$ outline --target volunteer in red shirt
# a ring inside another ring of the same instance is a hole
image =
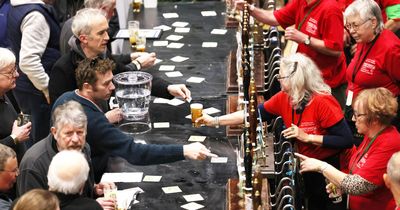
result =
[[[345,120],[339,104],[330,93],[330,87],[323,80],[320,71],[311,59],[300,53],[297,53],[281,59],[281,67],[278,78],[280,82],[282,91],[279,92],[270,99],[259,106],[262,117],[264,121],[268,121],[277,116],[281,116],[287,129],[281,132],[285,138],[294,138],[299,151],[312,157],[326,161],[334,165],[338,168],[344,165],[339,165],[339,155],[344,148],[351,148],[353,144],[351,132]],[[308,210],[316,210],[345,209],[344,201],[338,204],[333,204],[326,193],[325,186],[325,179],[320,173],[308,173],[303,176],[307,198],[308,198]],[[245,116],[243,111],[239,111],[234,113],[217,117],[212,117],[203,113],[203,116],[197,120],[208,126],[241,124]]]
[[[349,206],[351,210],[363,210],[367,209],[386,210],[394,210],[396,205],[390,190],[386,187],[383,179],[383,175],[386,171],[388,161],[393,154],[400,150],[400,135],[396,128],[391,125],[391,120],[396,114],[398,106],[397,100],[388,89],[381,87],[374,89],[368,89],[361,92],[355,100],[353,120],[355,122],[358,132],[365,135],[363,141],[357,149],[354,147],[349,163],[349,174],[344,173],[336,169],[326,162],[298,154],[301,160],[301,173],[311,171],[318,171],[322,174],[342,192],[349,194]]]
[[[350,122],[352,114],[352,110],[351,106],[353,100],[362,90],[370,88],[384,87],[388,89],[396,96],[400,96],[400,73],[399,69],[400,63],[400,40],[390,31],[383,28],[383,22],[380,9],[376,2],[372,0],[363,0],[361,1],[356,1],[349,5],[344,14],[346,22],[345,26],[357,43],[357,50],[355,55],[347,69],[346,76],[348,83],[346,106],[346,117]],[[398,115],[393,123],[399,128],[400,124]],[[355,124],[349,123],[353,129]]]
[[[299,44],[296,52],[304,53],[314,61],[321,71],[324,80],[332,89],[332,94],[339,102],[344,109],[345,95],[345,74],[346,64],[343,49],[343,30],[337,30],[343,27],[343,15],[336,0],[292,0],[284,7],[276,11],[263,10],[252,5],[249,8],[250,14],[258,20],[264,23],[275,26],[280,25],[286,29],[285,34],[285,38]],[[237,8],[242,9],[245,1],[239,0],[235,2]],[[288,27],[292,25],[296,27]]]

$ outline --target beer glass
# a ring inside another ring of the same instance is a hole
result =
[[[107,199],[114,200],[115,202],[115,210],[119,209],[117,207],[117,186],[112,186],[114,187],[106,188],[104,190],[104,198]]]
[[[142,1],[143,0],[133,0],[132,4],[133,12],[135,13],[139,13],[141,9]]]
[[[22,113],[20,113],[17,118],[17,125],[20,126],[24,125],[31,121],[31,115]]]
[[[146,38],[145,34],[140,34],[140,32],[136,40],[136,51],[141,52],[145,52],[146,48]]]
[[[200,123],[198,122],[197,124],[195,121],[202,116],[203,106],[202,104],[198,103],[192,103],[190,106],[191,111],[191,115],[192,125],[194,127],[200,127]]]
[[[129,21],[128,24],[129,40],[131,44],[132,49],[136,51],[137,39],[139,35],[139,25],[140,25],[139,21],[132,20],[134,21]]]
[[[332,193],[333,197],[330,197],[330,199],[332,202],[333,203],[338,203],[342,202],[342,198],[341,194],[337,192],[337,186],[336,186],[328,180],[327,179],[325,180],[327,184],[327,188],[329,188]]]

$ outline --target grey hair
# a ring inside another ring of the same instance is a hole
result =
[[[85,0],[84,3],[85,8],[92,8],[99,9],[103,6],[107,6],[108,7],[112,5],[116,1],[112,0]]]
[[[78,151],[72,150],[63,150],[56,154],[53,158],[49,166],[48,174],[47,175],[49,190],[55,192],[66,194],[76,194],[80,193],[88,177],[89,171],[90,170],[88,162],[83,153]]]
[[[89,8],[86,8],[79,10],[75,16],[73,17],[71,29],[75,37],[78,37],[83,34],[88,35],[90,34],[94,22],[97,23],[92,20],[98,20],[102,18],[106,18],[106,16],[105,12],[99,9]]]
[[[54,127],[58,129],[67,124],[72,125],[75,127],[83,127],[86,131],[87,125],[87,117],[82,107],[78,102],[72,100],[56,107],[52,115],[53,128]]]
[[[387,167],[387,173],[391,180],[395,181],[396,183],[400,184],[400,152],[395,152],[397,153],[394,153],[388,162]]]
[[[2,70],[6,67],[12,64],[15,64],[16,60],[16,58],[13,52],[10,50],[6,48],[0,48],[0,56],[1,54],[0,63],[0,70]]]
[[[9,158],[16,158],[16,154],[14,150],[9,147],[2,144],[0,144],[0,170],[4,170],[5,166],[6,163]]]
[[[289,93],[293,107],[297,109],[300,105],[302,101],[310,101],[314,93],[323,94],[330,94],[331,90],[329,86],[325,83],[322,77],[321,72],[313,61],[308,57],[301,53],[297,53],[283,58],[282,57],[280,67],[281,67],[281,71],[284,75],[288,75],[293,74],[287,79],[282,82],[289,82]],[[295,72],[293,72],[295,67],[297,61],[297,68]]]
[[[375,34],[379,34],[383,29],[384,28],[384,24],[382,16],[380,7],[379,6],[375,1],[371,0],[355,0],[354,2],[349,5],[346,9],[344,13],[344,15],[346,19],[350,16],[354,16],[359,15],[362,20],[365,21],[369,19],[371,19],[376,18],[377,22],[377,27],[373,30],[375,30]]]

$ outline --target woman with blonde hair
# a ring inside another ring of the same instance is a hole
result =
[[[281,116],[287,129],[281,131],[284,137],[294,139],[299,152],[310,156],[333,164],[336,168],[340,167],[339,155],[343,149],[352,147],[353,143],[350,129],[344,119],[343,113],[339,104],[331,94],[329,86],[325,84],[319,70],[313,61],[303,54],[298,53],[282,58],[280,71],[278,77],[282,90],[258,107],[264,121],[268,121],[277,116]],[[304,175],[306,195],[309,201],[309,209],[337,209],[339,204],[336,205],[331,202],[325,192],[325,181],[324,177],[317,173],[310,173]],[[243,111],[239,111],[234,113],[214,118],[205,114],[198,121],[208,126],[231,125],[243,123],[244,115]],[[338,208],[344,208],[344,205]]]
[[[20,197],[12,209],[13,210],[60,210],[59,206],[59,202],[57,196],[49,191],[41,189],[33,189]]]
[[[364,139],[358,147],[354,147],[347,160],[349,163],[349,172],[348,174],[338,170],[326,162],[310,158],[304,155],[296,154],[302,159],[300,172],[317,171],[323,175],[342,192],[349,195],[349,206],[351,210],[377,209],[382,210],[394,210],[396,205],[390,190],[386,187],[383,179],[383,175],[386,171],[388,161],[395,152],[400,151],[400,135],[396,128],[390,124],[395,115],[396,117],[398,106],[397,100],[389,89],[381,88],[363,90],[354,101],[354,109],[353,120],[359,133],[364,135]]]

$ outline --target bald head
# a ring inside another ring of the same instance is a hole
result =
[[[48,190],[65,194],[75,194],[80,193],[88,177],[89,170],[89,166],[87,161],[85,157],[81,152],[73,150],[63,150],[54,156],[49,167],[48,176],[47,174],[49,189]]]

